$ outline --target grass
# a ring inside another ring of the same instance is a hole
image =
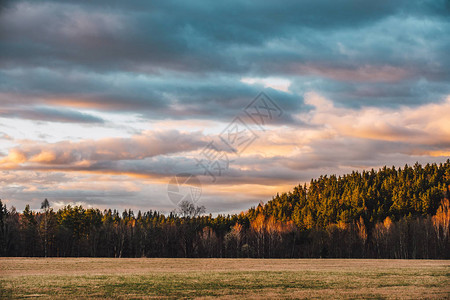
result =
[[[336,259],[325,260],[217,259],[136,259],[80,258],[0,258],[0,298],[65,298],[112,298],[126,299],[159,298],[267,298],[334,298],[357,299],[361,298],[380,299],[391,298],[410,299],[427,298],[450,299],[450,261],[410,260],[347,260]]]

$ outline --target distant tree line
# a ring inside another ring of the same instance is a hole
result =
[[[43,256],[62,257],[77,256],[100,257],[236,257],[269,258],[331,257],[336,258],[450,258],[450,160],[443,164],[434,164],[407,166],[398,169],[385,167],[377,171],[354,172],[343,176],[323,176],[311,181],[309,185],[299,185],[291,192],[276,196],[266,204],[261,204],[237,215],[201,215],[203,209],[184,202],[179,211],[164,215],[155,211],[140,212],[92,209],[69,205],[54,212],[46,198],[38,212],[32,211],[28,204],[21,214],[13,207],[8,208],[0,202],[0,256]]]

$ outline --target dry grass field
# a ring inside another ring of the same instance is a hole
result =
[[[310,259],[288,260],[262,259],[144,259],[72,258],[0,258],[0,298],[119,298],[123,299],[160,298],[331,298],[359,298],[382,299],[386,298],[417,299],[429,298],[446,299],[450,298],[450,261],[410,260],[354,260],[332,259],[314,260]]]

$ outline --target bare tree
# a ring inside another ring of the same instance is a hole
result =
[[[179,203],[177,211],[181,216],[181,217],[185,218],[189,217],[194,218],[201,215],[201,214],[205,213],[206,209],[204,206],[195,206],[192,202],[187,200],[184,200]]]
[[[48,221],[47,219],[50,206],[49,202],[46,198],[41,204],[41,209],[45,210],[44,211],[44,254],[46,258],[47,256],[48,238]]]

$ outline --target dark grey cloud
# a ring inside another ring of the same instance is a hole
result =
[[[12,106],[24,102],[29,106],[44,105],[86,107],[104,111],[136,112],[146,118],[159,119],[187,119],[192,118],[229,121],[244,108],[264,89],[286,113],[279,122],[290,123],[294,122],[291,114],[299,111],[304,108],[303,97],[296,94],[292,94],[268,88],[258,84],[250,85],[240,82],[240,78],[236,76],[231,78],[222,76],[177,76],[169,74],[162,74],[158,76],[147,76],[130,73],[114,73],[110,74],[74,71],[52,70],[39,68],[26,71],[18,70],[0,71],[1,87],[5,93],[0,94],[0,104]]]
[[[339,82],[323,78],[309,77],[295,80],[293,84],[293,91],[297,93],[303,93],[309,91],[320,91],[321,94],[332,100],[339,106],[345,106],[359,108],[367,106],[386,107],[413,106],[417,106],[425,103],[442,102],[450,92],[450,85],[446,82],[436,82],[430,81],[424,78],[412,79],[406,79],[401,81],[389,82],[374,82],[370,83],[364,82]]]
[[[15,107],[11,109],[6,108],[4,109],[0,108],[0,117],[5,118],[15,118],[53,122],[76,123],[102,123],[105,121],[98,117],[88,114],[73,110],[65,109],[56,109],[48,107],[41,107],[21,108],[17,108]]]
[[[101,1],[93,3],[88,1],[42,1],[38,2],[16,1],[9,3],[1,13],[0,24],[0,59],[1,77],[0,92],[22,102],[57,101],[70,97],[99,109],[124,110],[143,112],[145,117],[182,118],[193,115],[199,118],[229,117],[243,99],[251,98],[257,93],[256,86],[248,87],[238,81],[243,77],[257,77],[278,76],[288,78],[294,82],[291,88],[299,94],[313,88],[324,93],[332,99],[344,105],[415,105],[420,103],[438,101],[449,92],[450,60],[446,54],[450,51],[449,1],[326,1],[315,1],[258,2],[238,1],[211,4],[205,2],[183,3],[171,1],[153,2],[130,1],[124,2]],[[279,98],[287,99],[286,110],[296,112],[304,108],[298,98],[278,91]],[[173,106],[181,103],[190,110],[170,110]],[[158,79],[148,81],[145,75]]]

